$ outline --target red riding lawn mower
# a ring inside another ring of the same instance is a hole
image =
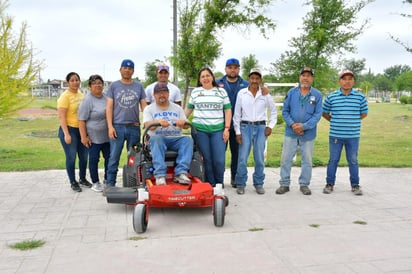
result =
[[[127,163],[123,168],[123,187],[113,187],[108,189],[106,193],[107,202],[126,204],[134,206],[133,217],[133,228],[138,233],[142,233],[146,231],[148,223],[150,208],[200,208],[211,207],[214,221],[214,225],[220,227],[224,225],[225,213],[225,208],[228,204],[228,198],[224,195],[224,191],[221,183],[214,187],[209,183],[205,181],[203,159],[196,143],[196,130],[188,121],[186,125],[190,126],[190,133],[193,139],[193,155],[188,176],[191,180],[190,184],[184,185],[174,181],[174,168],[176,164],[177,151],[167,151],[165,158],[167,166],[166,185],[156,185],[156,180],[153,174],[154,169],[152,163],[152,158],[149,146],[148,135],[148,129],[145,129],[142,139],[142,144],[132,146],[128,154]],[[152,126],[160,126],[160,124],[155,124]]]

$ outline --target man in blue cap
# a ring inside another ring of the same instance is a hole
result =
[[[112,83],[107,92],[106,116],[107,120],[110,142],[110,156],[108,164],[107,179],[107,183],[103,192],[105,196],[107,188],[115,186],[120,157],[126,140],[127,151],[134,145],[140,142],[140,135],[139,104],[142,112],[146,106],[146,97],[144,89],[142,85],[132,79],[134,71],[134,62],[128,58],[122,61],[120,69],[121,79]]]

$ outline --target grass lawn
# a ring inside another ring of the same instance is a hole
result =
[[[57,135],[58,123],[58,118],[54,116],[31,119],[25,121],[15,118],[0,119],[0,141],[0,171],[14,171],[60,169],[65,169],[65,157]],[[364,167],[412,167],[412,106],[392,103],[369,103],[370,111],[368,117],[363,120],[362,133],[360,144],[359,159],[360,165]],[[318,136],[315,143],[314,166],[323,166],[327,164],[328,158],[328,137],[329,123],[322,118],[318,127]],[[281,146],[283,139],[284,125],[277,125],[268,141],[267,166],[278,167],[280,162]],[[35,100],[30,107],[47,108],[53,108],[56,104],[56,98],[46,100]],[[126,162],[126,151],[123,152],[121,161],[121,165]],[[341,165],[347,165],[343,154]],[[229,164],[230,154],[228,149],[227,156],[227,165]],[[253,166],[253,160],[251,156],[248,163]],[[301,161],[297,158],[297,165]]]

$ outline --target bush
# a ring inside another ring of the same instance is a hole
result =
[[[412,104],[412,96],[403,95],[399,97],[399,99],[400,103],[405,104]]]

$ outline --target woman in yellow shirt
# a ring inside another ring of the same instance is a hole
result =
[[[82,192],[79,183],[84,186],[89,188],[93,185],[85,179],[86,173],[88,152],[86,147],[81,142],[79,127],[79,123],[77,113],[80,103],[84,96],[79,90],[80,84],[81,84],[80,77],[76,72],[71,72],[66,76],[66,80],[68,83],[68,89],[62,93],[57,102],[58,113],[60,124],[58,135],[66,156],[66,170],[68,175],[72,190],[78,192]],[[76,181],[75,176],[75,170],[76,154],[78,155],[79,161],[79,181]]]

